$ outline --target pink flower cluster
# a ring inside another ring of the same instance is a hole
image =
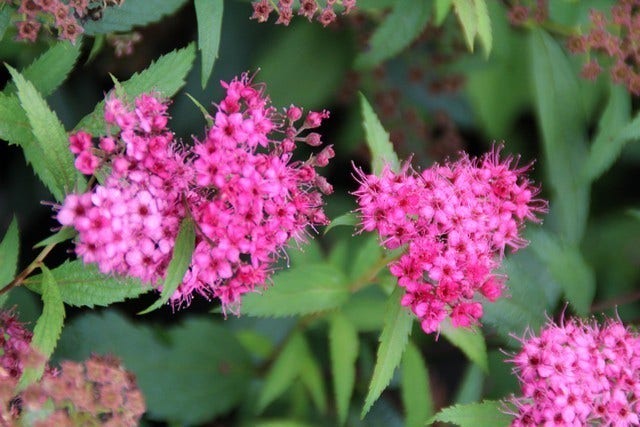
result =
[[[359,174],[360,186],[356,193],[363,230],[368,231],[378,230],[382,243],[388,250],[407,246],[401,257],[390,265],[391,273],[398,278],[398,284],[406,290],[401,304],[409,307],[420,320],[422,328],[426,333],[437,331],[441,322],[449,315],[455,327],[472,325],[482,316],[483,310],[478,295],[494,302],[503,292],[503,280],[493,272],[499,266],[506,247],[521,248],[527,243],[519,234],[525,220],[538,221],[534,213],[545,211],[547,203],[535,197],[538,191],[524,176],[528,166],[518,168],[512,157],[500,161],[500,146],[478,160],[473,160],[465,155],[456,162],[433,166],[419,174],[407,165],[397,174],[386,166],[380,176]]]
[[[213,124],[202,141],[197,141],[193,147],[178,150],[167,125],[167,104],[150,95],[141,95],[132,106],[114,96],[106,100],[105,119],[110,126],[108,135],[99,139],[99,148],[93,148],[92,136],[81,131],[70,138],[72,152],[77,153],[76,168],[89,175],[101,167],[109,171],[106,180],[85,193],[68,195],[57,217],[60,223],[78,229],[76,252],[86,263],[97,263],[102,272],[131,276],[160,287],[171,258],[180,223],[186,216],[194,219],[197,233],[196,245],[191,264],[181,284],[171,298],[173,304],[189,303],[194,293],[219,298],[224,308],[236,306],[242,295],[267,282],[274,261],[281,255],[290,239],[304,240],[306,227],[327,224],[327,219],[322,210],[322,193],[329,194],[333,188],[314,169],[327,165],[334,153],[330,146],[305,161],[293,161],[293,151],[299,141],[316,147],[321,144],[320,135],[314,132],[302,135],[303,130],[319,127],[328,112],[309,112],[304,119],[302,109],[292,106],[282,114],[272,107],[262,88],[252,84],[247,74],[223,85],[227,95],[218,105]]]
[[[590,425],[623,427],[640,426],[640,337],[635,333],[630,332],[620,321],[608,320],[602,327],[595,322],[588,323],[573,319],[558,325],[550,322],[538,335],[522,339],[523,349],[511,361],[515,366],[515,371],[521,384],[522,396],[512,399],[511,403],[515,405],[515,419],[512,423],[513,427],[549,426],[573,426],[578,427]]]
[[[345,15],[355,8],[356,4],[356,0],[327,0],[324,6],[316,0],[300,0],[300,5],[297,14],[305,17],[311,22],[314,17],[325,27],[333,22],[338,18],[334,9],[339,3],[344,8],[342,14]],[[278,16],[276,23],[288,26],[293,16],[293,10],[294,4],[293,0],[279,0],[276,5],[273,0],[257,0],[252,2],[253,12],[251,19],[255,19],[259,22],[266,22],[271,14],[274,10]]]

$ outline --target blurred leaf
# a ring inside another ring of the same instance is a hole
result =
[[[397,172],[400,166],[400,162],[395,151],[388,134],[383,127],[371,106],[363,94],[360,92],[360,101],[363,119],[363,126],[365,130],[367,144],[371,153],[372,173],[378,175],[383,170],[384,166],[388,164],[391,170]]]
[[[298,242],[292,239],[287,250],[287,256],[291,267],[300,267],[306,264],[318,264],[324,262],[324,256],[322,248],[316,239],[310,239],[305,242]]]
[[[326,385],[319,363],[307,346],[307,353],[304,358],[300,371],[300,378],[305,387],[310,395],[313,402],[318,412],[325,413],[327,408]]]
[[[44,278],[42,300],[44,305],[42,313],[37,322],[34,329],[31,344],[37,350],[48,360],[53,353],[62,331],[65,315],[65,308],[56,281],[49,269],[41,265],[42,274]],[[40,379],[44,371],[45,365],[45,360],[37,368],[25,368],[18,384],[18,388],[22,390],[34,382]]]
[[[258,411],[261,412],[287,389],[300,374],[300,370],[303,365],[305,353],[308,352],[307,345],[301,333],[293,333],[274,361],[268,372],[258,398],[257,405]]]
[[[410,341],[403,356],[401,368],[402,377],[401,382],[401,395],[406,417],[405,427],[420,427],[424,426],[427,420],[434,415],[433,400],[430,387],[429,378],[429,374],[424,360],[418,348]]]
[[[149,291],[151,287],[142,285],[139,280],[131,278],[121,278],[101,273],[95,264],[85,264],[80,260],[68,261],[51,271],[59,289],[62,300],[68,305],[80,307],[108,306],[113,303],[120,302],[130,298],[134,298]],[[27,278],[25,283],[30,290],[42,294],[44,277],[42,274]]]
[[[34,248],[44,247],[49,245],[63,242],[69,240],[73,238],[77,235],[77,231],[71,227],[64,227],[54,234],[43,240],[34,245]]]
[[[14,216],[0,244],[0,288],[3,287],[13,280],[16,273],[20,248],[19,231],[17,221]]]
[[[138,314],[145,314],[155,310],[166,304],[182,282],[185,274],[190,265],[195,247],[195,225],[192,218],[186,217],[181,222],[177,237],[176,238],[171,260],[167,268],[166,275],[162,285],[162,291],[159,299],[149,307]]]
[[[361,414],[361,419],[365,416],[379,396],[389,383],[406,347],[413,323],[413,315],[404,307],[400,303],[404,290],[397,286],[388,300],[385,315],[385,323],[380,338],[380,342],[377,353],[375,367]]]
[[[191,95],[187,92],[186,95],[200,111],[202,114],[206,122],[208,127],[212,127],[214,123],[212,116],[210,114],[204,106],[196,99]]]
[[[370,39],[368,49],[356,57],[354,65],[355,69],[372,68],[384,61],[398,54],[408,46],[421,34],[429,21],[431,14],[432,7],[428,2],[420,0],[397,0],[393,10],[375,30]]]
[[[438,26],[442,25],[442,24],[448,15],[451,9],[454,0],[435,0],[434,6],[435,18],[435,24]]]
[[[638,220],[640,220],[640,209],[632,209],[627,212],[631,215],[631,216]]]
[[[196,14],[198,27],[198,48],[201,52],[202,73],[201,80],[201,85],[204,90],[211,74],[216,59],[218,54],[222,24],[223,8],[223,0],[194,0]]]
[[[354,226],[358,223],[358,219],[357,215],[353,212],[348,212],[333,219],[329,225],[324,229],[324,234],[326,234],[335,227],[342,226]]]
[[[93,36],[98,34],[102,34],[118,32],[127,32],[138,26],[145,26],[151,23],[159,21],[163,17],[174,13],[188,1],[186,0],[126,0],[121,6],[115,7],[108,7],[104,9],[102,18],[96,21],[88,20],[84,25],[84,30],[85,34]]]
[[[442,409],[438,414],[429,421],[429,425],[437,421],[453,423],[462,427],[506,427],[510,425],[513,417],[501,412],[502,402],[496,401],[484,401],[481,403],[475,403],[463,405],[457,405]]]
[[[312,427],[314,425],[303,422],[295,420],[278,419],[276,420],[271,420],[257,421],[254,425],[254,427]]]
[[[372,268],[379,264],[384,257],[384,253],[381,247],[376,233],[369,233],[356,249],[357,253],[353,254],[353,252],[350,254],[351,262],[349,273],[350,278],[352,282],[356,280],[374,280],[374,274],[372,274]],[[366,278],[365,275],[371,276]]]
[[[477,16],[477,31],[478,37],[484,49],[486,58],[488,57],[492,49],[493,38],[490,18],[488,9],[485,0],[474,0],[476,14]]]
[[[263,359],[269,356],[274,350],[274,346],[271,340],[265,336],[253,330],[242,330],[234,333],[235,336],[242,345],[246,349],[251,353],[256,356]]]
[[[359,341],[357,332],[353,324],[342,314],[338,312],[332,315],[329,321],[329,342],[331,362],[331,370],[333,382],[333,387],[336,401],[337,415],[339,425],[344,425],[348,416],[349,405],[353,391],[356,375],[355,365],[358,355]]]
[[[98,55],[102,50],[105,44],[106,36],[102,34],[95,36],[92,45],[91,49],[87,58],[84,65],[91,63]]]
[[[341,309],[342,313],[348,318],[358,331],[369,332],[377,331],[383,328],[384,320],[380,314],[384,312],[387,301],[387,296],[377,287],[366,287],[353,295]]]
[[[478,18],[476,13],[475,0],[453,0],[454,9],[461,25],[467,46],[472,53],[474,49],[474,42],[478,29]]]
[[[561,231],[568,243],[577,244],[583,237],[588,213],[589,189],[582,178],[586,155],[585,119],[581,108],[576,108],[581,96],[576,76],[572,69],[568,60],[562,49],[554,39],[542,30],[533,30],[530,39],[530,44],[536,108],[543,137],[546,167],[554,194],[551,210],[557,209]]]
[[[147,69],[135,74],[128,80],[121,84],[132,99],[145,92],[156,91],[167,97],[172,97],[185,83],[185,79],[193,64],[195,57],[195,49],[193,44],[189,44],[186,48],[175,50],[157,59]],[[93,112],[83,118],[76,126],[76,130],[82,129],[94,135],[101,135],[105,133],[104,110],[104,100],[96,105]]]
[[[67,192],[79,187],[83,187],[82,183],[84,180],[75,169],[72,153],[69,151],[67,134],[55,113],[50,109],[45,101],[30,82],[14,69],[7,65],[17,87],[18,97],[27,117],[34,136],[47,160],[41,159],[37,162],[32,163],[34,167],[46,167],[48,173],[38,172],[41,177],[51,174],[55,182],[46,183],[50,189],[56,189],[53,193],[59,202]]]
[[[313,313],[337,307],[343,304],[350,297],[344,274],[333,266],[328,264],[307,264],[278,273],[273,276],[273,285],[260,294],[252,293],[243,296],[241,310],[244,315],[254,316],[280,317]]]
[[[11,22],[11,16],[14,11],[13,9],[8,7],[5,7],[0,10],[0,39],[1,41],[4,37],[5,33]]]
[[[481,331],[476,327],[465,328],[459,327],[454,327],[448,320],[441,324],[440,332],[449,342],[460,349],[470,360],[478,365],[486,372],[488,372],[487,350],[485,340]]]
[[[466,404],[475,402],[481,398],[483,394],[483,388],[486,375],[486,371],[477,364],[473,363],[469,363],[466,368],[455,395],[453,402],[457,404]],[[495,374],[491,371],[490,379]]]

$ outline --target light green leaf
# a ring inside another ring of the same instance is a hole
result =
[[[159,299],[153,304],[138,314],[145,314],[155,310],[167,303],[178,287],[182,282],[185,274],[191,263],[192,257],[195,247],[195,224],[192,218],[188,217],[182,220],[175,243],[171,260],[167,268],[166,276],[162,286],[162,291]]]
[[[394,150],[388,134],[383,127],[371,106],[363,94],[360,92],[360,100],[363,118],[363,126],[365,130],[367,144],[371,152],[372,164],[372,172],[377,175],[383,170],[384,166],[388,164],[391,169],[397,172],[400,166],[400,162]]]
[[[303,365],[305,355],[308,351],[306,342],[301,333],[295,333],[290,337],[288,341],[277,356],[266,377],[258,398],[257,405],[258,411],[261,412],[287,389],[300,374],[300,370]]]
[[[398,54],[420,35],[426,26],[431,16],[432,7],[427,1],[417,0],[398,0],[393,10],[377,28],[371,38],[367,50],[356,57],[354,67],[358,69],[375,67],[382,62]]]
[[[349,293],[344,274],[333,266],[328,264],[307,264],[277,273],[273,278],[273,284],[261,294],[253,293],[243,296],[241,310],[242,314],[252,316],[282,317],[295,315],[308,314],[330,309],[340,306],[348,299]]]
[[[54,244],[60,243],[73,238],[77,235],[77,231],[71,227],[64,227],[54,234],[43,240],[34,245],[34,248],[44,247],[49,245]]]
[[[401,396],[405,411],[406,420],[405,427],[420,427],[424,426],[427,420],[434,415],[433,400],[430,387],[429,378],[429,374],[424,360],[418,348],[410,341],[407,346],[405,353],[402,359],[401,371],[402,375],[401,380]]]
[[[105,8],[102,18],[96,21],[88,20],[84,26],[84,32],[90,36],[101,34],[119,32],[127,32],[138,26],[143,26],[158,21],[165,16],[172,14],[187,2],[187,0],[126,0],[121,6]]]
[[[94,264],[85,264],[79,260],[66,262],[50,271],[57,283],[62,300],[68,305],[80,307],[108,306],[113,303],[120,302],[130,298],[134,298],[149,291],[151,287],[142,285],[139,280],[128,278],[119,278],[112,275],[102,274]],[[38,293],[43,293],[44,275],[37,275],[27,279],[25,282],[29,289]]]
[[[218,55],[222,23],[223,9],[223,0],[194,0],[195,7],[198,26],[198,47],[201,52],[202,73],[201,80],[202,89],[204,89],[211,74],[216,59]]]
[[[478,29],[478,18],[476,12],[475,4],[474,0],[453,0],[453,6],[459,21],[462,27],[466,43],[469,50],[473,53],[474,47],[474,42]]]
[[[358,355],[359,341],[357,332],[353,324],[342,314],[338,312],[331,316],[329,320],[329,346],[331,362],[331,370],[339,424],[344,425],[348,416],[349,404],[353,391],[355,382],[356,374],[355,366]]]
[[[326,234],[335,227],[342,226],[354,226],[358,223],[358,219],[357,215],[353,212],[348,212],[344,214],[337,217],[333,219],[329,225],[324,229],[324,234]]]
[[[355,254],[351,253],[350,256],[351,259],[349,272],[349,276],[352,282],[358,279],[362,280],[364,275],[364,280],[374,280],[374,274],[379,273],[375,267],[379,264],[384,257],[384,253],[378,239],[377,233],[369,233],[355,250]]]
[[[530,39],[530,47],[536,108],[543,137],[543,145],[545,156],[545,163],[553,193],[551,212],[557,212],[562,234],[569,244],[578,244],[584,233],[588,211],[589,189],[582,176],[587,153],[586,148],[585,120],[580,101],[581,96],[577,79],[563,50],[553,38],[542,30],[533,30]]]
[[[325,413],[327,408],[326,386],[320,366],[318,362],[308,347],[307,346],[307,351],[302,363],[300,371],[300,379],[307,390],[317,410],[321,413]]]
[[[453,423],[461,427],[505,427],[509,426],[513,417],[501,412],[502,403],[498,401],[484,401],[481,403],[476,403],[451,406],[443,409],[434,417],[429,421],[429,425],[437,421]]]
[[[400,302],[404,291],[401,287],[396,287],[394,291],[388,299],[385,316],[385,323],[380,338],[380,342],[377,353],[375,367],[361,414],[361,419],[368,413],[371,407],[389,383],[407,345],[413,322],[413,317],[407,309],[401,306]]]
[[[448,15],[453,3],[453,0],[435,0],[434,4],[435,12],[435,24],[438,26],[442,25],[442,24]]]
[[[315,264],[324,262],[324,254],[322,248],[316,239],[312,239],[304,243],[296,242],[294,237],[287,250],[287,254],[290,266],[295,267],[302,266],[306,264]]]
[[[484,49],[486,58],[488,57],[492,49],[493,38],[489,13],[486,2],[486,0],[474,0],[476,14],[477,16],[477,35]]]
[[[32,346],[48,359],[52,355],[62,331],[65,315],[65,310],[58,286],[54,277],[50,270],[44,266],[41,266],[43,278],[43,291],[42,295],[43,307],[42,313],[35,325],[31,342]],[[21,390],[39,379],[43,375],[45,364],[44,361],[38,368],[28,368],[24,370],[18,386]]]
[[[1,288],[8,284],[14,277],[16,273],[20,248],[19,231],[17,221],[14,216],[0,244],[0,288]]]
[[[206,122],[208,127],[212,127],[214,123],[213,119],[211,115],[203,105],[196,99],[191,95],[187,92],[186,95],[200,111],[202,114]]]
[[[466,404],[478,401],[482,396],[485,384],[486,372],[476,364],[473,363],[469,363],[464,371],[454,398],[453,402],[457,404]],[[492,370],[491,374],[493,379],[494,372]]]
[[[464,328],[451,326],[450,321],[446,321],[441,324],[441,334],[452,344],[460,349],[470,360],[478,365],[486,372],[488,371],[487,349],[483,334],[477,327]]]
[[[195,45],[191,44],[184,48],[176,50],[160,57],[146,69],[139,73],[135,73],[130,79],[121,83],[129,97],[134,98],[143,93],[153,91],[157,91],[166,97],[172,97],[185,83],[186,76],[191,69],[195,56]],[[76,126],[76,130],[82,129],[95,135],[101,135],[105,133],[105,125],[103,117],[104,111],[104,100],[96,105],[93,112],[83,118]]]

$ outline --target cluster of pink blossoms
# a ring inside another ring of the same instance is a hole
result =
[[[194,293],[219,298],[224,308],[236,306],[242,295],[264,284],[271,274],[272,265],[283,252],[290,239],[304,240],[306,226],[325,225],[328,221],[322,210],[322,194],[332,193],[332,187],[314,168],[327,165],[334,153],[330,146],[305,161],[293,161],[292,155],[298,141],[314,146],[321,145],[320,134],[313,132],[302,135],[303,130],[319,127],[327,112],[309,112],[303,120],[303,110],[292,105],[282,114],[271,106],[261,87],[252,84],[247,74],[223,84],[227,96],[218,104],[213,123],[205,138],[191,147],[178,150],[167,124],[167,104],[150,95],[141,95],[132,106],[115,97],[107,98],[104,117],[110,128],[107,136],[99,138],[98,148],[93,146],[91,135],[81,131],[70,138],[72,152],[77,153],[76,168],[86,174],[93,174],[97,169],[108,170],[108,177],[85,194],[69,194],[57,216],[61,224],[74,227],[79,233],[75,251],[86,263],[96,263],[102,272],[130,276],[160,287],[171,258],[180,223],[186,216],[194,219],[196,227],[196,245],[191,264],[171,300],[174,305],[189,303]]]
[[[422,328],[427,333],[437,331],[441,322],[449,315],[455,327],[472,325],[482,316],[483,310],[477,293],[494,302],[503,292],[503,280],[493,272],[499,266],[506,247],[521,248],[528,243],[518,235],[525,220],[538,221],[534,213],[546,211],[546,202],[535,198],[538,191],[524,176],[528,166],[517,168],[513,158],[499,159],[500,146],[477,161],[465,155],[456,162],[433,166],[419,174],[407,165],[397,174],[386,166],[380,176],[359,174],[360,187],[356,192],[364,231],[378,230],[383,245],[390,250],[406,246],[406,250],[401,257],[390,265],[391,273],[398,278],[398,284],[406,290],[401,304],[409,307],[420,320]]]
[[[300,6],[297,14],[305,17],[311,22],[314,17],[325,27],[332,23],[337,19],[337,15],[334,9],[340,3],[344,8],[342,14],[345,15],[355,8],[356,4],[356,0],[327,0],[324,6],[316,0],[300,0]],[[278,16],[276,23],[288,26],[293,16],[294,0],[279,0],[276,5],[273,0],[257,0],[252,2],[253,12],[251,19],[255,19],[259,22],[266,22],[269,18],[270,14],[275,11]]]
[[[609,320],[601,326],[594,322],[588,323],[572,319],[559,325],[552,323],[546,326],[539,335],[522,339],[523,349],[513,359],[516,373],[521,384],[522,396],[512,399],[511,403],[515,405],[513,427],[548,426],[613,426],[617,427],[640,426],[640,336],[629,331],[620,321]]]

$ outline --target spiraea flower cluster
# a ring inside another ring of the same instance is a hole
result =
[[[398,284],[406,290],[401,304],[410,308],[421,322],[422,329],[428,333],[437,331],[442,321],[449,316],[454,326],[463,327],[474,325],[483,314],[482,297],[494,302],[501,295],[504,287],[503,278],[495,273],[501,262],[507,246],[516,249],[528,244],[520,235],[525,220],[537,221],[535,214],[546,209],[546,202],[536,198],[538,191],[525,176],[528,166],[518,168],[512,156],[500,161],[500,146],[477,161],[465,155],[455,162],[434,166],[418,174],[406,164],[400,172],[395,172],[386,166],[380,176],[359,173],[360,186],[356,193],[363,231],[377,230],[386,249],[406,248],[398,260],[389,265],[391,273],[398,278]]]
[[[356,0],[327,0],[325,6],[316,0],[301,0],[297,14],[305,17],[311,22],[314,18],[324,26],[327,26],[336,20],[337,16],[335,8],[339,5],[343,7],[342,14],[345,15],[355,8],[356,4]],[[282,24],[288,26],[294,14],[294,4],[293,0],[279,0],[277,4],[270,0],[257,0],[252,2],[253,10],[253,15],[250,17],[260,22],[266,22],[269,18],[270,14],[275,11],[278,16],[276,24]]]
[[[511,361],[515,366],[515,372],[521,384],[522,395],[511,400],[513,407],[509,410],[516,416],[511,426],[518,427],[543,426],[614,426],[619,427],[640,426],[640,337],[628,329],[618,320],[608,320],[601,326],[594,321],[589,323],[573,318],[560,324],[550,323],[536,336],[522,338],[522,350]]]
[[[609,19],[603,12],[595,10],[590,11],[591,26],[586,34],[573,37],[569,40],[568,46],[571,53],[588,54],[590,59],[583,67],[581,76],[592,81],[604,70],[597,57],[605,59],[611,77],[614,82],[626,86],[629,91],[635,95],[640,95],[640,52],[637,45],[637,41],[640,36],[640,0],[619,0],[612,6]]]
[[[508,18],[511,24],[515,26],[522,26],[532,21],[538,24],[540,24],[547,20],[549,15],[548,4],[548,0],[515,0],[511,5],[508,11]]]
[[[140,95],[132,106],[115,96],[106,101],[105,120],[110,127],[108,135],[98,139],[98,147],[94,147],[93,137],[82,131],[70,137],[71,151],[77,155],[76,168],[89,175],[98,169],[110,171],[103,183],[82,194],[70,194],[57,215],[60,224],[78,229],[76,252],[86,263],[96,263],[102,272],[131,276],[160,288],[171,258],[180,223],[188,216],[195,221],[196,244],[191,263],[180,285],[171,298],[173,305],[188,304],[194,294],[219,298],[225,308],[235,309],[242,295],[264,285],[269,279],[273,263],[282,255],[290,239],[304,240],[307,226],[325,225],[328,221],[322,210],[322,194],[332,193],[332,187],[314,168],[327,165],[334,152],[330,146],[305,161],[293,160],[293,152],[300,141],[315,147],[321,144],[320,134],[306,130],[318,127],[329,112],[310,112],[303,118],[303,109],[293,106],[280,113],[272,106],[262,87],[252,84],[247,74],[223,84],[227,96],[219,103],[206,137],[189,148],[179,148],[167,126],[167,104],[152,95]]]

